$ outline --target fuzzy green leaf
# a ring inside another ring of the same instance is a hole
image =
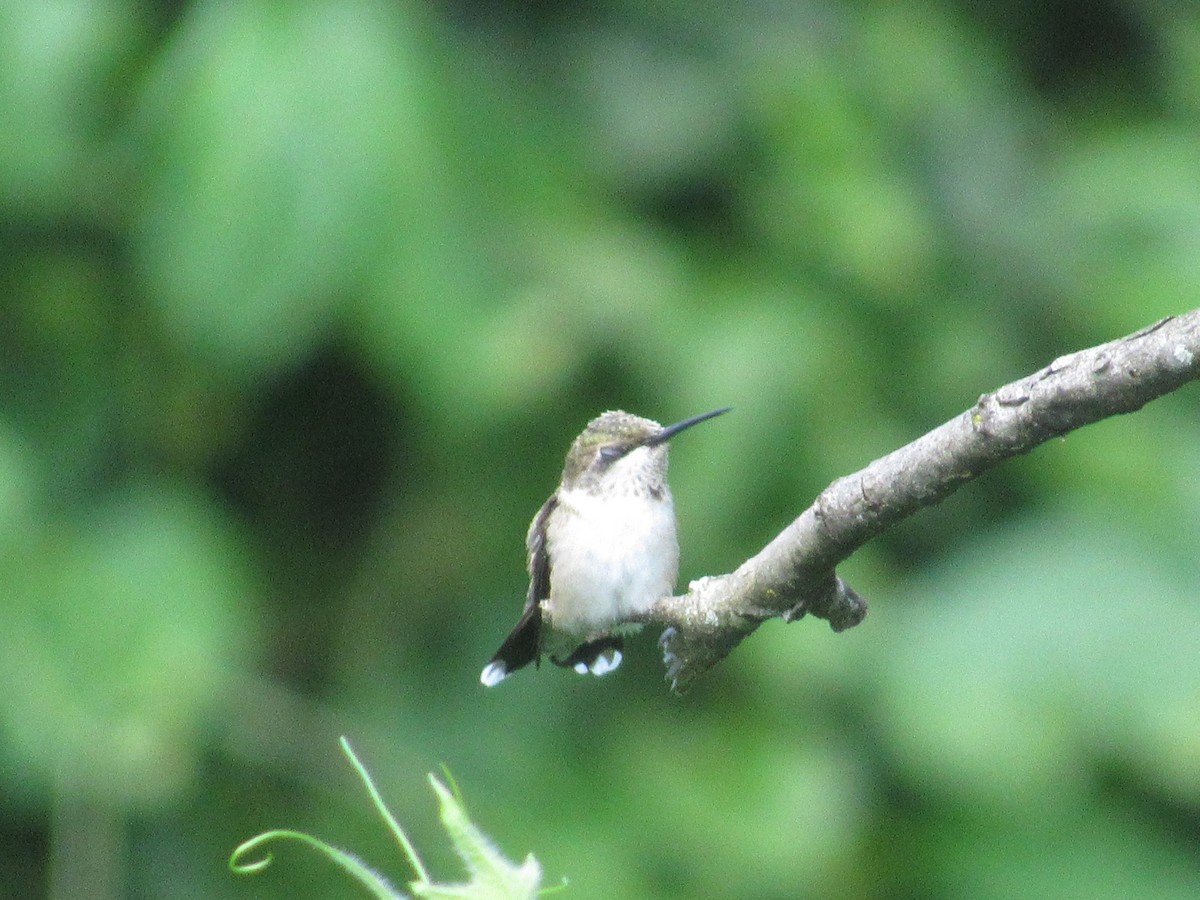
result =
[[[431,773],[429,781],[440,801],[440,819],[466,866],[471,881],[462,884],[444,885],[429,883],[415,883],[410,886],[416,895],[431,900],[521,900],[536,897],[541,879],[541,867],[531,853],[522,864],[516,865],[501,854],[488,837],[472,823],[458,797]]]

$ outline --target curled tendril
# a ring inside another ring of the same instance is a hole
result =
[[[468,869],[472,881],[462,885],[446,885],[433,883],[406,834],[384,803],[369,773],[357,757],[346,738],[341,737],[343,751],[359,775],[372,801],[400,845],[419,878],[409,884],[414,894],[428,898],[443,898],[475,896],[535,897],[539,894],[540,866],[531,853],[520,866],[504,858],[491,842],[468,818],[458,788],[448,769],[442,766],[450,789],[430,773],[429,781],[440,802],[442,822]],[[297,841],[319,852],[354,878],[380,900],[405,900],[407,895],[400,893],[382,876],[356,857],[306,833],[290,830],[276,829],[259,834],[235,848],[227,862],[232,872],[243,875],[260,873],[273,862],[273,854],[260,848],[269,842],[283,840]]]
[[[241,859],[268,842],[280,840],[293,840],[305,844],[321,853],[355,878],[377,897],[389,900],[403,896],[390,885],[385,878],[372,870],[356,857],[306,833],[288,830],[272,830],[255,836],[235,848],[229,860],[229,869],[238,874],[256,874],[268,867],[273,860],[273,854],[268,852],[261,858],[245,863]]]
[[[273,840],[291,838],[303,838],[298,833],[279,830],[275,830],[260,834],[244,842],[235,848],[229,859],[229,868],[234,872],[240,874],[252,874],[262,871],[272,863],[275,857],[268,851],[263,858],[249,862],[244,862],[240,860],[262,845]]]

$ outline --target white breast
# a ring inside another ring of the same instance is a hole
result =
[[[678,550],[673,503],[668,490],[660,500],[645,496],[609,496],[602,498],[584,491],[570,490],[559,493],[559,504],[549,522],[546,536],[550,562],[550,598],[545,608],[555,629],[581,635],[600,634],[673,592],[678,570]]]

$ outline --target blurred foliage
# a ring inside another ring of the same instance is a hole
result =
[[[568,441],[600,409],[624,408],[665,421],[729,403],[737,412],[680,440],[672,466],[686,579],[731,569],[785,525],[824,485],[968,407],[979,394],[1073,351],[1195,306],[1200,260],[1200,10],[1172,1],[896,5],[884,2],[515,4],[305,0],[232,4],[0,1],[0,633],[0,829],[5,887],[15,896],[353,896],[353,890],[316,863],[273,868],[249,887],[221,865],[242,837],[284,820],[384,859],[386,844],[340,771],[335,736],[351,734],[397,808],[428,811],[411,829],[418,846],[436,844],[435,814],[413,775],[449,763],[495,837],[583,897],[1195,896],[1200,889],[1200,614],[1197,610],[1200,423],[1193,389],[1070,436],[982,478],[854,556],[842,573],[874,603],[862,627],[838,636],[813,623],[767,625],[684,700],[667,696],[651,634],[633,644],[622,671],[598,683],[543,669],[485,692],[476,676],[523,602],[523,530],[555,482]],[[449,850],[430,871],[455,872]]]

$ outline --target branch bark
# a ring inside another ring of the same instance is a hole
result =
[[[830,484],[812,505],[757,554],[732,573],[696,580],[685,595],[665,598],[638,621],[667,627],[660,640],[671,688],[681,694],[765,620],[778,616],[789,622],[810,614],[827,620],[836,632],[860,623],[868,611],[866,602],[836,575],[836,566],[863,544],[923,507],[932,506],[1003,460],[1026,453],[1047,440],[1108,417],[1130,412],[1200,377],[1200,309],[1159,322],[1118,340],[1063,356],[1041,370],[980,397],[974,406],[909,444]]]

